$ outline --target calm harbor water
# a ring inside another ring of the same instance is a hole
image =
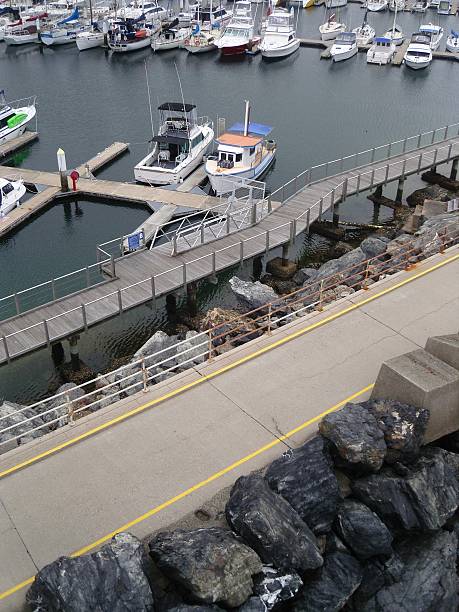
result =
[[[181,99],[174,64],[178,65],[186,100],[197,104],[199,114],[226,118],[228,123],[242,119],[244,98],[252,100],[252,119],[274,126],[273,136],[278,142],[278,159],[266,180],[271,190],[311,165],[457,121],[457,108],[453,101],[457,98],[459,70],[458,62],[435,60],[429,69],[415,73],[406,68],[367,66],[364,52],[339,65],[320,59],[320,50],[304,48],[285,60],[267,64],[260,56],[234,61],[222,61],[215,52],[191,57],[181,50],[155,55],[148,49],[124,56],[112,55],[98,48],[80,54],[74,46],[44,49],[34,45],[8,49],[0,42],[0,75],[9,100],[36,94],[39,100],[38,117],[39,141],[12,157],[7,163],[28,168],[56,170],[56,148],[65,148],[69,168],[80,164],[117,139],[130,143],[130,152],[100,173],[100,177],[126,181],[133,180],[133,165],[145,154],[151,134],[145,77],[145,64],[148,72],[153,104]],[[149,214],[147,209],[83,201],[55,205],[0,242],[0,297],[95,261],[95,245],[134,229]],[[108,366],[113,359],[126,354],[166,320],[162,308],[155,318],[147,305],[87,332],[81,340],[81,358],[97,371]],[[42,396],[60,381],[46,349],[0,368],[0,397],[27,402]],[[225,284],[230,273],[220,277],[218,285],[204,284],[199,297],[201,307],[233,303]],[[371,222],[373,208],[363,195],[340,207],[343,220]],[[300,11],[298,35],[318,39],[318,25],[324,21],[324,8]],[[425,15],[402,13],[397,20],[407,34],[416,31],[420,23],[438,22],[438,16],[433,12]],[[352,27],[359,26],[364,12],[355,3],[341,10],[340,19]],[[369,21],[380,35],[392,25],[393,13],[369,14]],[[314,238],[298,245],[298,256],[305,253],[305,247],[323,248],[323,242]],[[439,17],[445,31],[459,28],[457,17]],[[391,211],[381,211],[381,219],[391,218]]]

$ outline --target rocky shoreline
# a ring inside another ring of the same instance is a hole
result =
[[[429,411],[395,401],[375,399],[347,406],[322,418],[318,434],[299,447],[289,450],[261,471],[237,479],[219,510],[216,524],[190,529],[176,528],[153,534],[141,542],[129,533],[119,533],[98,552],[76,558],[62,557],[42,569],[26,595],[33,612],[121,611],[200,612],[227,610],[258,612],[290,610],[294,612],[414,612],[452,612],[458,605],[458,581],[456,566],[459,556],[459,431],[426,447],[421,444],[429,421]]]
[[[41,404],[38,412],[5,400],[0,406],[1,428],[15,427],[0,435],[0,442],[9,442],[0,447],[0,453],[30,441],[68,423],[77,410],[77,418],[110,405],[141,390],[145,380],[140,361],[142,357],[149,368],[148,384],[155,384],[202,363],[208,358],[208,343],[202,334],[213,328],[212,353],[213,357],[260,336],[267,332],[266,304],[273,303],[273,314],[270,318],[269,329],[274,329],[315,310],[320,300],[320,307],[341,298],[437,253],[444,247],[444,232],[459,231],[459,212],[444,213],[428,216],[414,235],[402,233],[391,239],[381,235],[368,236],[356,249],[344,249],[344,254],[317,267],[298,268],[296,264],[276,258],[267,263],[267,272],[260,281],[246,281],[234,276],[228,281],[239,305],[238,310],[213,309],[192,321],[196,329],[172,335],[159,330],[141,346],[123,368],[100,376],[96,383],[82,388],[73,383],[65,383],[57,391],[61,398],[51,398]],[[371,265],[365,263],[372,257]],[[246,314],[255,310],[251,317]],[[162,355],[154,357],[160,350]],[[19,440],[12,439],[20,434]]]

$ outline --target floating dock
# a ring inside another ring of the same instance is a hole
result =
[[[30,143],[38,139],[38,132],[32,132],[26,130],[22,135],[12,140],[0,145],[0,158],[4,158]]]
[[[166,204],[156,211],[145,221],[130,234],[136,234],[143,231],[144,237],[144,244],[155,239],[159,228],[163,225],[171,220],[176,213],[178,208],[176,205],[170,204]],[[123,247],[126,252],[129,251],[128,237],[123,240]]]

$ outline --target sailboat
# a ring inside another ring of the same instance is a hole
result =
[[[90,20],[91,25],[90,30],[86,30],[78,33],[76,39],[76,44],[79,51],[87,50],[88,49],[103,46],[104,42],[104,33],[100,31],[96,24],[95,25],[93,21],[93,17],[92,0],[89,0]]]
[[[336,13],[331,13],[325,23],[319,26],[319,31],[321,35],[321,39],[324,41],[332,40],[336,38],[338,34],[343,33],[346,29],[347,25],[336,20]]]
[[[77,33],[83,29],[79,22],[80,16],[78,7],[76,7],[71,15],[55,24],[50,30],[41,32],[40,37],[41,42],[47,46],[53,46],[73,43],[76,41]]]
[[[402,44],[404,40],[403,30],[396,23],[396,19],[398,10],[396,5],[392,29],[387,31],[384,35],[384,39],[385,38],[389,40],[397,46]]]
[[[375,35],[375,31],[373,27],[367,23],[367,11],[365,11],[364,18],[361,26],[352,30],[352,32],[356,34],[356,41],[358,46],[363,46],[368,44],[372,40]]]
[[[135,20],[131,19],[119,20],[114,22],[112,31],[108,40],[108,47],[114,52],[120,53],[131,52],[150,46],[151,43],[152,31],[145,26],[145,18],[142,16]]]
[[[386,10],[388,6],[388,0],[368,0],[366,6],[367,10],[371,12],[378,12]]]

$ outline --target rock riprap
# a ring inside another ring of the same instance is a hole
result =
[[[278,296],[274,290],[266,285],[258,281],[254,282],[246,281],[239,279],[236,275],[229,280],[230,287],[240,303],[249,310],[253,310],[261,307],[271,302],[275,302],[278,300]]]
[[[299,575],[295,572],[282,572],[266,565],[262,572],[254,577],[254,587],[253,591],[255,595],[259,597],[266,607],[268,611],[278,605],[293,598],[301,588],[303,583]]]
[[[263,562],[282,570],[296,570],[300,572],[320,567],[323,561],[314,535],[295,510],[279,495],[272,491],[265,479],[260,476],[254,475],[240,477],[232,488],[230,498],[226,506],[226,516],[229,524],[259,555]]]
[[[265,476],[271,488],[285,498],[312,530],[317,534],[329,531],[336,515],[338,505],[341,498],[337,479],[333,471],[333,463],[321,437],[317,436],[300,447],[286,452],[281,457],[270,464]]]
[[[232,532],[222,528],[212,527],[187,531],[179,530],[157,534],[149,543],[150,555],[164,574],[173,582],[182,587],[192,600],[208,604],[219,603],[227,607],[236,607],[245,602],[252,593],[253,585],[253,575],[262,571],[262,565],[258,556],[253,550],[236,538]]]
[[[73,558],[61,557],[38,572],[34,582],[28,591],[26,599],[33,612],[79,612],[96,610],[100,612],[152,612],[154,608],[153,596],[146,573],[147,560],[141,543],[129,533],[120,533],[99,551],[92,554]]]

